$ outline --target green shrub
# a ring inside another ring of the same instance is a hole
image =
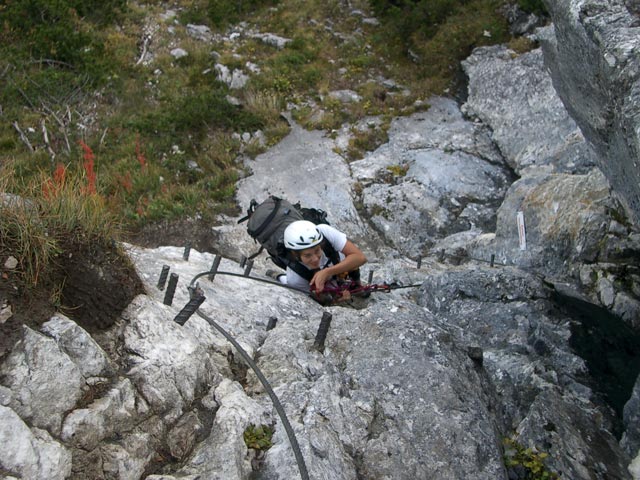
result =
[[[264,5],[273,5],[279,2],[276,0],[208,0],[206,10],[207,16],[214,26],[224,26],[239,21],[243,16]]]
[[[102,76],[105,60],[105,51],[96,24],[103,25],[114,20],[125,9],[126,0],[8,0],[0,11],[0,38],[4,55],[16,62],[33,61],[60,68],[70,69],[76,72],[89,72],[95,80]]]
[[[473,49],[479,46],[505,42],[509,39],[508,25],[504,18],[495,13],[499,4],[497,0],[470,0],[466,5],[461,6],[440,25],[435,33],[427,37],[420,31],[414,32],[411,39],[411,44],[414,51],[420,58],[418,62],[424,76],[436,77],[454,71],[451,66],[456,65],[470,54]]]
[[[369,1],[382,20],[384,33],[376,36],[376,44],[387,45],[388,53],[393,56],[392,47],[400,47],[408,57],[410,51],[418,56],[417,62],[423,67],[422,76],[434,77],[446,75],[452,66],[468,55],[474,47],[503,42],[508,39],[508,27],[505,19],[497,13],[500,2],[496,0],[371,0]]]
[[[195,92],[185,92],[180,96],[166,98],[162,107],[139,118],[131,119],[130,128],[148,136],[150,143],[155,144],[158,150],[165,151],[173,144],[184,145],[187,133],[195,140],[202,138],[208,130],[215,129],[238,131],[251,131],[261,128],[263,124],[263,120],[253,113],[229,103],[226,97],[226,89],[221,84],[216,88]]]
[[[385,125],[381,127],[371,127],[363,130],[354,128],[351,131],[351,136],[346,153],[349,160],[355,160],[363,158],[366,153],[374,150],[384,143],[388,141],[388,126]]]
[[[252,424],[246,428],[243,435],[245,443],[248,448],[259,450],[268,450],[272,445],[272,437],[274,433],[274,429],[267,425],[256,426]]]
[[[526,473],[525,480],[555,480],[559,478],[557,474],[548,470],[544,463],[548,455],[543,452],[539,452],[531,448],[526,448],[515,440],[510,438],[505,438],[504,443],[505,448],[504,459],[505,465],[509,468],[518,467]]]
[[[435,33],[439,24],[456,11],[458,7],[467,2],[463,0],[370,0],[373,11],[389,25],[399,38],[404,38],[407,42],[414,32],[419,32],[429,37]]]

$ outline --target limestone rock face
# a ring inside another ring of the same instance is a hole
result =
[[[555,90],[548,72],[544,65],[543,53],[540,48],[519,55],[504,46],[477,48],[471,56],[461,63],[469,78],[469,96],[462,108],[465,114],[479,119],[492,129],[492,138],[509,164],[520,177],[532,171],[539,173],[543,171],[554,172],[585,173],[596,164],[596,157],[590,145],[586,143],[576,123],[570,116]]]
[[[616,204],[611,197],[608,183],[600,171],[596,170],[586,175],[572,175],[560,174],[528,176],[514,183],[498,212],[498,223],[494,241],[487,245],[480,241],[471,249],[473,257],[488,258],[493,251],[499,263],[515,264],[562,277],[569,275],[575,265],[582,263],[595,263],[600,253],[602,244],[608,236],[611,219],[610,211],[615,209]],[[516,218],[521,211],[524,219],[525,245],[521,248],[519,224]]]
[[[545,30],[541,36],[542,44],[545,54],[545,63],[549,66],[554,86],[567,109],[589,141],[598,153],[599,165],[620,197],[637,225],[640,221],[640,132],[637,125],[640,114],[640,28],[637,21],[637,13],[631,12],[622,0],[568,0],[570,1],[545,1],[554,25]]]
[[[0,405],[0,441],[2,441],[3,447],[0,452],[0,463],[5,470],[16,473],[22,478],[45,478],[53,480],[65,480],[71,473],[71,452],[61,444],[56,441],[45,431],[37,428],[29,428],[17,413],[10,408]]]
[[[465,119],[456,103],[450,99],[431,98],[428,111],[393,121],[389,133],[390,141],[365,158],[351,164],[353,174],[362,186],[362,202],[371,223],[392,246],[408,256],[415,257],[424,254],[436,239],[458,232],[473,229],[492,231],[495,227],[495,208],[500,204],[512,179],[511,171],[491,142],[486,128]]]
[[[626,468],[628,461],[613,434],[610,422],[598,414],[599,408],[589,385],[578,381],[588,372],[585,362],[572,351],[566,341],[571,335],[571,318],[553,313],[550,289],[537,277],[518,269],[462,266],[429,277],[423,284],[419,303],[425,306],[442,322],[450,327],[457,344],[481,348],[483,352],[483,365],[501,402],[506,428],[514,428],[522,445],[545,445],[554,471],[564,473],[569,478],[629,478]],[[575,453],[566,457],[561,452],[570,449]],[[572,418],[571,422],[564,422],[562,418]],[[616,452],[610,456],[603,452]]]
[[[0,375],[3,379],[3,385],[9,388],[12,393],[8,405],[33,425],[56,435],[60,433],[63,417],[76,403],[82,394],[84,379],[80,369],[66,353],[62,351],[55,341],[25,326],[23,333],[23,339],[0,365]]]

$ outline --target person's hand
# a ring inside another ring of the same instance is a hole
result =
[[[310,286],[315,288],[316,292],[322,292],[326,283],[331,276],[327,269],[323,270],[316,272],[310,281]]]

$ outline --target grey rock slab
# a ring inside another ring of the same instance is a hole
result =
[[[640,331],[640,300],[639,300],[631,294],[627,292],[620,292],[616,295],[614,304],[611,310],[636,331]]]
[[[338,227],[356,241],[364,239],[366,229],[358,214],[353,201],[353,182],[351,178],[348,165],[342,157],[333,151],[334,141],[320,131],[308,131],[293,122],[290,133],[279,143],[263,154],[259,155],[253,160],[247,159],[245,164],[253,174],[239,181],[236,199],[238,205],[244,210],[248,207],[251,200],[263,201],[270,194],[283,197],[294,203],[299,202],[305,206],[312,206],[329,212],[329,221]]]
[[[187,34],[193,38],[201,41],[210,42],[212,39],[212,35],[211,30],[208,26],[204,25],[187,24],[186,28]]]
[[[225,258],[220,261],[219,270],[233,275],[216,275],[213,281],[208,281],[208,274],[195,280],[205,297],[205,301],[199,309],[226,329],[234,336],[250,355],[254,354],[266,335],[265,328],[270,316],[282,318],[293,314],[297,319],[306,310],[319,308],[318,304],[307,298],[303,293],[249,279],[244,277],[245,269],[235,262]],[[130,254],[135,263],[149,294],[157,302],[163,302],[166,292],[157,288],[157,278],[163,265],[167,265],[172,273],[178,275],[178,284],[172,307],[162,305],[157,308],[167,309],[162,315],[172,321],[190,299],[187,287],[194,281],[196,275],[209,272],[215,255],[192,250],[187,261],[183,259],[184,249],[176,247],[163,247],[156,249],[130,247]],[[206,321],[196,314],[187,321],[183,328],[200,342],[208,347],[228,349],[232,347]],[[261,269],[256,266],[250,274],[269,281]]]
[[[429,101],[430,106],[426,111],[395,119],[388,130],[389,141],[362,159],[351,164],[352,175],[363,185],[362,201],[372,224],[391,246],[409,257],[423,255],[435,241],[454,233],[475,229],[492,231],[495,227],[495,211],[512,180],[512,174],[490,139],[488,130],[480,124],[465,120],[459,107],[453,100],[433,96]],[[394,169],[405,173],[393,174]]]
[[[89,334],[74,322],[65,316],[58,313],[40,327],[42,332],[56,340],[61,349],[71,358],[78,367],[85,378],[92,377],[111,376],[114,372],[114,366],[111,362],[108,356]]]
[[[475,156],[462,152],[449,153],[439,150],[425,149],[410,157],[408,165],[407,178],[412,179],[423,185],[430,191],[443,196],[453,197],[450,201],[455,202],[458,198],[461,203],[465,199],[473,199],[479,202],[487,202],[501,200],[510,182],[503,169],[482,160]]]
[[[0,468],[5,472],[11,472],[19,478],[30,479],[39,479],[62,480],[69,478],[71,474],[72,458],[71,451],[50,436],[46,431],[36,428],[30,429],[12,408],[0,406],[0,443],[2,447],[0,451]]]
[[[595,165],[597,160],[592,148],[587,144],[580,130],[568,113],[556,92],[544,63],[542,51],[538,49],[519,55],[505,46],[476,48],[470,57],[463,61],[462,65],[469,78],[469,96],[462,109],[465,114],[479,119],[492,130],[492,138],[511,167],[521,176],[528,171],[545,168],[549,171],[583,173]]]
[[[438,239],[453,233],[474,229],[493,230],[495,223],[495,210],[505,193],[510,182],[508,174],[500,167],[463,152],[448,152],[432,149],[421,149],[406,153],[404,162],[408,169],[401,183],[394,185],[375,183],[363,190],[363,202],[374,224],[397,249],[409,256],[421,255]]]
[[[621,445],[630,456],[635,457],[640,455],[640,377],[636,380],[631,397],[624,406],[623,414],[623,418],[626,429],[621,441]]]
[[[242,70],[236,69],[231,70],[226,66],[222,64],[217,64],[214,66],[215,72],[216,70],[217,79],[224,83],[232,89],[240,89],[244,87],[249,79],[249,76],[245,74]]]
[[[218,410],[209,436],[198,446],[185,466],[179,470],[181,474],[191,475],[196,474],[212,480],[242,480],[248,477],[251,472],[251,458],[243,437],[244,430],[251,425],[257,426],[271,423],[271,417],[261,404],[248,397],[238,383],[225,378],[216,389],[215,396],[220,405]]]
[[[8,405],[26,421],[32,425],[47,430],[57,436],[60,432],[63,416],[74,407],[81,396],[86,385],[80,369],[59,346],[54,340],[34,331],[24,325],[22,338],[0,366],[0,375],[3,379],[3,384],[11,390],[12,394]]]
[[[124,333],[123,343],[127,353],[127,375],[135,385],[140,394],[154,411],[164,415],[167,421],[172,421],[180,417],[198,394],[216,380],[217,370],[205,345],[189,330],[183,328],[173,321],[174,316],[167,306],[155,303],[145,296],[137,296],[123,314],[128,320]]]
[[[105,478],[116,478],[120,480],[137,480],[141,478],[147,466],[155,454],[153,438],[149,433],[133,433],[124,435],[124,438],[117,443],[105,443],[100,448],[100,456],[102,460],[102,470]]]
[[[419,301],[450,329],[458,344],[480,347],[484,351],[483,364],[500,400],[500,410],[506,424],[515,430],[521,444],[538,448],[550,453],[549,464],[554,471],[568,472],[569,478],[582,479],[628,478],[624,470],[629,461],[612,433],[612,412],[598,403],[588,384],[582,384],[588,376],[585,362],[571,351],[568,341],[571,334],[570,319],[557,315],[551,316],[550,292],[540,278],[517,269],[506,267],[495,268],[467,265],[448,269],[427,279],[421,290],[423,296]]]
[[[430,97],[427,111],[419,112],[406,117],[400,117],[393,120],[388,132],[389,142],[368,155],[363,159],[350,163],[353,175],[357,180],[366,184],[379,178],[389,166],[404,164],[413,151],[432,150],[440,150],[444,152],[464,152],[498,165],[504,165],[504,160],[492,141],[487,128],[479,123],[472,122],[464,118],[459,106],[454,100],[441,97]]]
[[[452,337],[425,312],[396,292],[375,297],[364,311],[330,307],[333,317],[323,356],[313,349],[313,331],[291,322],[278,323],[277,334],[270,334],[261,349],[260,366],[295,421],[294,428],[302,440],[304,454],[314,478],[407,478],[507,478],[502,465],[497,431],[486,411],[489,400],[482,392],[481,381],[468,357],[460,353],[450,341]],[[277,429],[276,444],[281,448],[268,450],[266,460],[266,474],[278,472],[286,478],[294,478],[295,464],[286,450],[282,432]],[[455,462],[444,461],[445,453],[456,458]]]
[[[337,90],[329,92],[328,96],[332,99],[336,100],[342,103],[359,103],[363,98],[356,92],[352,90]]]
[[[148,411],[146,403],[138,397],[132,384],[129,379],[123,379],[115,385],[101,398],[91,403],[88,407],[74,410],[65,418],[62,431],[61,438],[69,444],[88,450],[92,450],[97,447],[100,442],[116,433],[132,429]]]
[[[637,21],[637,5],[632,9],[634,2],[625,2],[621,0],[598,0],[594,1],[573,0],[561,2],[546,2],[553,25],[541,32],[540,39],[553,82],[560,98],[598,154],[598,164],[620,196],[636,225],[640,222],[640,170],[638,162],[640,143],[640,131],[637,127],[640,110],[640,62],[637,53],[640,48],[640,28]]]
[[[282,37],[272,33],[254,33],[249,36],[257,39],[270,46],[272,46],[279,50],[283,49],[292,40],[288,38]]]
[[[593,262],[598,256],[603,239],[607,236],[612,211],[616,210],[616,203],[611,195],[609,185],[602,173],[595,169],[589,173],[582,175],[554,174],[523,177],[512,185],[498,211],[495,241],[485,244],[478,242],[469,249],[472,257],[486,259],[495,254],[496,261],[503,264],[518,265],[524,268],[531,268],[541,273],[563,277],[571,274],[572,265]],[[522,211],[526,244],[522,246],[517,216]]]
[[[430,244],[440,235],[444,236],[444,231],[453,221],[453,216],[445,207],[441,206],[438,198],[430,195],[426,187],[416,182],[406,182],[400,185],[373,184],[363,190],[363,204],[370,217],[370,221],[387,241],[408,257],[416,258],[425,254]]]
[[[529,414],[518,426],[517,431],[520,442],[526,446],[543,446],[549,455],[544,461],[553,471],[560,472],[568,478],[574,479],[605,480],[610,479],[631,480],[631,476],[627,468],[630,459],[621,451],[616,438],[608,431],[609,427],[602,419],[600,411],[591,405],[581,404],[557,389],[546,389],[539,394],[531,406]],[[570,450],[571,456],[563,454]],[[594,462],[595,457],[603,460]]]

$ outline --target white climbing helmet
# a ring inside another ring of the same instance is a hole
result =
[[[303,220],[296,221],[287,226],[284,232],[284,244],[287,249],[296,250],[302,250],[313,247],[321,243],[323,239],[323,235],[317,228],[315,224],[309,221]]]

